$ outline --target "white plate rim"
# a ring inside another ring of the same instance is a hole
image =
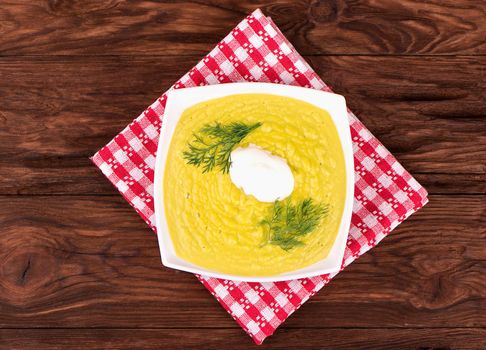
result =
[[[157,150],[154,177],[154,198],[155,220],[162,264],[167,267],[209,277],[240,281],[263,282],[272,282],[311,277],[340,271],[350,226],[354,196],[354,160],[348,115],[344,96],[337,94],[301,87],[280,84],[243,82],[241,83],[230,83],[180,89],[173,89],[168,91]],[[329,254],[325,259],[304,268],[273,276],[244,276],[232,275],[209,270],[190,263],[177,256],[173,247],[165,217],[165,212],[163,180],[167,156],[173,133],[183,111],[194,104],[216,98],[230,95],[247,93],[257,93],[278,95],[298,99],[312,104],[327,111],[330,115],[338,132],[345,159],[346,177],[346,194],[344,208],[338,233]]]

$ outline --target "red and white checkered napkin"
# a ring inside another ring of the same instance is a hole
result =
[[[354,206],[351,226],[343,263],[343,268],[377,244],[393,229],[410,215],[427,203],[427,192],[396,160],[353,114],[349,112],[354,155],[356,177]],[[297,52],[270,19],[264,16],[260,10],[256,10],[233,29],[211,52],[171,88],[179,88],[242,81],[252,81],[281,83],[331,91]],[[147,223],[155,230],[153,195],[153,182],[155,159],[160,128],[162,123],[166,98],[165,93],[91,159],[116,187]],[[268,336],[291,314],[332,279],[335,274],[311,278],[275,283],[256,283],[236,282],[201,276],[196,276],[258,345]]]

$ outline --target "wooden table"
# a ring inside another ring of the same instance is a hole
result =
[[[346,98],[353,111],[430,193],[430,203],[398,228],[376,248],[358,260],[306,304],[263,344],[262,349],[486,349],[486,332],[486,2],[478,1],[359,0],[355,1],[233,1],[4,0],[0,4],[0,349],[194,349],[209,348],[250,349],[256,346],[192,275],[161,267],[155,236],[88,159],[194,64],[247,14],[258,6],[271,17],[326,82]]]

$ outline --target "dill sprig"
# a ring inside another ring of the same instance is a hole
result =
[[[269,244],[277,245],[285,251],[291,250],[293,248],[304,244],[300,239],[304,236],[313,231],[319,224],[322,218],[326,216],[328,212],[328,207],[323,205],[314,203],[312,199],[308,198],[301,201],[294,205],[288,200],[284,203],[278,201],[274,202],[270,215],[259,223],[264,227],[264,236],[261,246]]]
[[[188,144],[188,150],[184,151],[183,155],[188,164],[203,168],[203,173],[209,172],[216,167],[224,173],[228,173],[231,165],[231,153],[235,147],[250,133],[262,125],[260,122],[252,124],[248,124],[241,122],[233,122],[229,124],[222,124],[218,122],[212,124],[207,124],[200,129],[199,133],[193,134],[194,138],[193,142]]]

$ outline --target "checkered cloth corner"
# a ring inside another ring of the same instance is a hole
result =
[[[427,192],[397,161],[393,156],[366,128],[349,110],[348,118],[350,122],[355,164],[355,195],[352,219],[342,269],[378,243],[406,218],[427,203]],[[256,10],[241,22],[205,57],[192,69],[173,85],[171,89],[232,82],[251,81],[279,83],[331,91],[323,82],[283,35],[269,17],[264,16],[260,10]],[[166,102],[165,93],[110,142],[92,157],[92,161],[115,186],[152,229],[156,230],[154,216],[153,193],[153,181],[156,150]],[[336,273],[311,278],[275,283],[256,283],[240,282],[197,276],[211,293],[258,345],[307,300],[323,287],[334,277]]]

